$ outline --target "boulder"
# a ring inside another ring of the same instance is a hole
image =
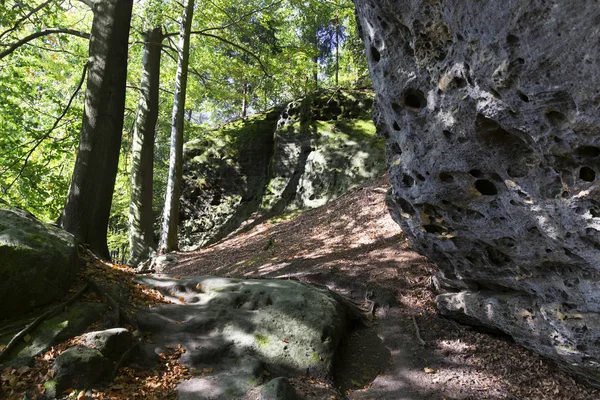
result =
[[[0,320],[6,318],[25,313],[35,308],[46,304],[66,294],[72,283],[78,267],[78,254],[76,241],[72,235],[56,227],[43,223],[26,211],[15,209],[10,209],[0,205],[0,305]]]
[[[112,362],[106,358],[97,350],[81,345],[79,345],[68,349],[58,356],[53,365],[54,375],[53,379],[45,383],[46,391],[46,395],[52,398],[63,393],[67,389],[71,388],[78,389],[85,389],[96,386],[106,381],[111,378],[114,372],[114,366]]]
[[[295,390],[291,385],[287,379],[283,377],[279,377],[272,380],[262,387],[260,393],[259,400],[300,400],[300,398],[297,394]]]
[[[86,333],[82,338],[83,343],[88,346],[101,352],[102,355],[115,362],[119,362],[123,356],[135,346],[136,346],[137,342],[130,331],[124,328],[114,328],[105,330]]]
[[[387,155],[392,187],[388,197],[390,211],[418,251],[432,259],[439,266],[436,282],[442,293],[438,299],[440,312],[508,332],[521,344],[558,361],[562,366],[600,387],[600,186],[597,179],[600,172],[600,86],[598,32],[598,4],[589,1],[551,2],[512,0],[501,2],[470,2],[355,0],[376,93],[375,119],[379,132],[387,138]]]
[[[191,398],[210,389],[212,393],[203,398],[219,399],[236,398],[261,383],[263,375],[309,375],[321,378],[331,378],[333,365],[340,341],[352,325],[355,316],[344,302],[327,289],[289,280],[252,279],[244,280],[204,276],[175,278],[167,275],[138,276],[138,282],[157,289],[176,304],[164,305],[138,314],[138,326],[143,331],[152,331],[158,353],[165,346],[182,346],[187,350],[180,358],[184,364],[199,371],[209,368],[211,373],[182,384],[179,389],[180,398]]]

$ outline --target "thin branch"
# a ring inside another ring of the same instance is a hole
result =
[[[422,346],[426,346],[426,342],[422,339],[420,335],[420,331],[418,325],[414,316],[413,315],[412,320],[415,330],[415,334],[419,342]]]
[[[214,38],[230,45],[244,52],[252,57],[256,59],[264,73],[269,76],[270,76],[266,68],[259,57],[249,50],[240,45],[239,45],[219,36],[207,33],[202,33],[201,35],[208,37]]]
[[[40,10],[56,0],[47,0],[33,9],[27,14],[17,21],[15,23],[12,28],[9,29],[1,34],[0,35],[0,39],[1,39],[5,36],[11,32],[15,31],[22,23],[28,19],[34,14],[38,12]]]
[[[81,78],[75,91],[72,95],[67,104],[67,105],[59,117],[55,121],[53,125],[36,143],[28,152],[26,157],[18,173],[13,180],[4,190],[4,194],[6,194],[22,174],[30,158],[33,153],[39,146],[44,140],[46,140],[58,125],[67,113],[71,105],[84,83],[88,66],[88,62],[84,66]],[[11,165],[8,169],[10,169]]]
[[[16,334],[0,353],[0,360],[4,359],[9,352],[19,344],[22,339],[42,322],[46,319],[55,315],[62,311],[66,307],[72,303],[84,293],[88,289],[88,284],[85,284],[82,288],[66,301],[51,309],[45,312],[28,325],[22,330]]]
[[[81,2],[88,6],[88,7],[93,8],[94,5],[94,1],[92,0],[78,0]]]
[[[76,30],[68,28],[52,28],[36,32],[14,43],[6,50],[0,53],[0,60],[12,53],[20,47],[37,38],[53,34],[57,34],[62,33],[69,34],[80,37],[85,39],[89,39],[90,35],[86,33]]]

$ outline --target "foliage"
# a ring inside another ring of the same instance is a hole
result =
[[[214,126],[240,117],[245,103],[249,113],[261,112],[305,94],[313,88],[313,70],[317,67],[320,86],[334,86],[335,47],[339,49],[339,86],[356,86],[366,74],[362,45],[357,33],[352,2],[348,0],[215,0],[197,5],[194,18],[186,112],[187,126]],[[57,219],[64,204],[75,159],[84,105],[85,82],[81,76],[87,59],[88,42],[84,37],[91,29],[92,11],[81,2],[64,0],[35,0],[31,2],[6,0],[0,3],[0,54],[19,40],[47,29],[63,28],[78,31],[81,35],[62,33],[39,36],[0,59],[0,197],[11,205],[27,209],[47,222]],[[182,11],[180,3],[172,0],[144,0],[135,3],[131,30],[125,122],[120,163],[111,212],[109,242],[112,250],[126,246],[127,216],[129,193],[129,154],[139,92],[137,87],[140,80],[144,31],[160,25],[168,37],[164,42],[161,70],[161,99],[155,151],[155,215],[161,215],[168,165],[168,143],[176,66],[175,35],[178,31],[177,20]]]

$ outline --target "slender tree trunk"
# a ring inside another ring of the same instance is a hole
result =
[[[245,80],[243,83],[243,98],[242,103],[241,118],[246,118],[247,116],[248,102],[248,84]]]
[[[185,104],[188,71],[190,38],[194,6],[194,0],[188,0],[180,24],[180,48],[178,54],[178,62],[172,119],[172,123],[169,170],[163,217],[162,233],[160,247],[160,252],[165,253],[178,249],[178,239],[179,209],[182,176],[183,136]]]
[[[318,90],[319,86],[318,85],[318,56],[314,56],[313,59],[313,78],[315,90]]]
[[[336,55],[335,76],[335,84],[336,88],[339,87],[338,79],[339,73],[339,29],[340,31],[339,22],[339,17],[337,17],[336,20]]]
[[[124,113],[128,49],[128,42],[133,0],[102,0],[93,4],[94,15],[89,48],[89,67],[81,136],[76,160],[67,200],[59,221],[62,227],[81,241],[88,244],[91,250],[102,257],[108,259],[109,255],[106,238],[121,143]]]
[[[153,168],[155,133],[159,110],[160,64],[161,59],[163,35],[162,27],[157,27],[144,32],[144,46],[142,74],[140,85],[141,89],[133,136],[131,175],[131,194],[129,212],[129,229],[130,257],[127,264],[134,266],[138,264],[146,258],[154,246],[153,221],[153,210],[152,206],[153,194]]]

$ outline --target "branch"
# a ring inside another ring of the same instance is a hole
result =
[[[88,62],[84,66],[81,78],[75,91],[72,95],[67,105],[61,114],[50,129],[44,134],[28,152],[26,157],[18,173],[11,183],[4,189],[4,194],[8,193],[8,191],[21,176],[27,164],[29,159],[33,153],[45,139],[47,139],[67,113],[74,99],[80,90],[85,80],[86,73],[88,68]],[[6,171],[11,168],[14,164],[4,170]]]
[[[219,36],[207,33],[201,33],[201,35],[214,38],[230,45],[246,53],[252,57],[256,59],[264,73],[268,76],[270,76],[266,68],[259,57],[249,50],[240,45],[239,45]]]
[[[80,37],[85,39],[89,39],[90,35],[80,31],[68,28],[52,28],[36,32],[14,43],[6,50],[0,53],[0,60],[12,53],[20,47],[37,38],[48,35],[62,33],[69,34]]]
[[[11,32],[15,31],[19,26],[21,24],[28,19],[34,14],[49,4],[55,1],[56,0],[47,0],[33,9],[27,14],[17,21],[15,23],[12,28],[9,29],[1,34],[0,35],[0,39],[1,39],[5,36]]]
[[[81,2],[88,6],[88,7],[93,8],[94,5],[94,1],[92,0],[78,0]]]
[[[88,287],[88,284],[85,284],[82,288],[66,301],[51,309],[45,312],[28,325],[22,330],[16,334],[6,346],[0,352],[0,360],[4,359],[9,352],[20,343],[20,340],[24,338],[26,334],[30,332],[46,319],[53,316],[61,311],[66,307],[72,303],[86,291]]]

